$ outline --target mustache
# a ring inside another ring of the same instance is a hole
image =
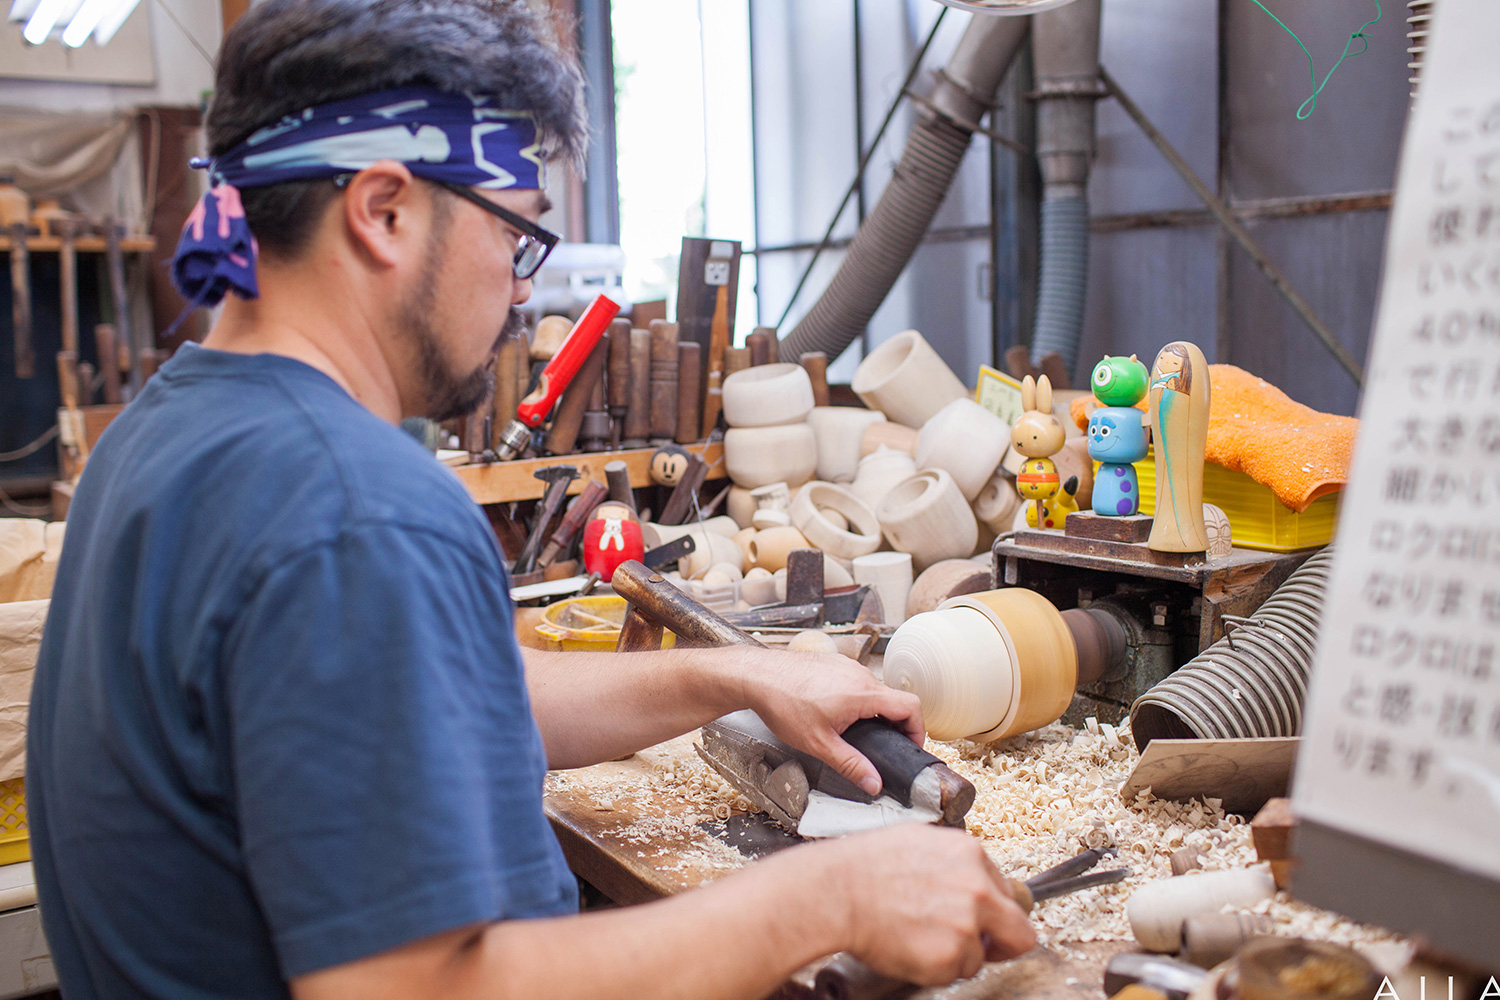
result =
[[[514,337],[523,336],[529,338],[529,330],[524,315],[514,306],[508,310],[507,317],[500,330],[491,348],[491,356],[496,355],[504,342]]]

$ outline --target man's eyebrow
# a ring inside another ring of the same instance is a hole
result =
[[[539,216],[540,215],[552,210],[554,204],[545,192],[539,191],[536,194],[535,208]]]

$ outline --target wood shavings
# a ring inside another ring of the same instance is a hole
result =
[[[1145,789],[1127,806],[1118,792],[1139,760],[1127,723],[1117,727],[1089,718],[1083,730],[1057,725],[994,744],[928,742],[927,748],[975,785],[978,794],[966,822],[1001,871],[1021,881],[1077,854],[1084,847],[1116,846],[1119,860],[1106,859],[1099,868],[1128,865],[1134,872],[1125,882],[1090,889],[1039,903],[1032,915],[1040,940],[1071,956],[1068,945],[1088,942],[1133,940],[1124,906],[1133,890],[1156,879],[1171,877],[1170,856],[1187,849],[1199,854],[1205,871],[1247,867],[1257,861],[1247,820],[1224,812],[1221,800],[1213,798],[1183,802],[1157,800]],[[1401,939],[1381,929],[1365,926],[1295,901],[1283,892],[1255,908],[1273,921],[1277,934],[1358,946],[1401,944]]]

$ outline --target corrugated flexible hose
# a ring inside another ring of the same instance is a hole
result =
[[[1311,556],[1253,615],[1243,619],[1226,619],[1226,635],[1136,700],[1131,709],[1131,729],[1138,747],[1142,749],[1154,738],[1235,738],[1296,736],[1300,732],[1304,700],[1333,554],[1332,545]]]
[[[1083,322],[1086,297],[1089,243],[1089,218],[1087,200],[1078,196],[1044,201],[1040,209],[1040,234],[1041,252],[1037,312],[1031,356],[1038,361],[1048,353],[1055,352],[1061,355],[1070,371],[1076,366]]]

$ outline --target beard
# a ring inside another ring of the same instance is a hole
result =
[[[417,349],[418,374],[423,392],[423,415],[434,421],[441,422],[470,415],[491,399],[495,388],[494,362],[502,343],[513,336],[524,336],[525,324],[521,313],[512,306],[484,364],[468,372],[454,372],[444,355],[438,335],[431,322],[437,299],[437,266],[438,254],[429,254],[428,264],[417,287],[401,308],[400,323],[413,339]]]

